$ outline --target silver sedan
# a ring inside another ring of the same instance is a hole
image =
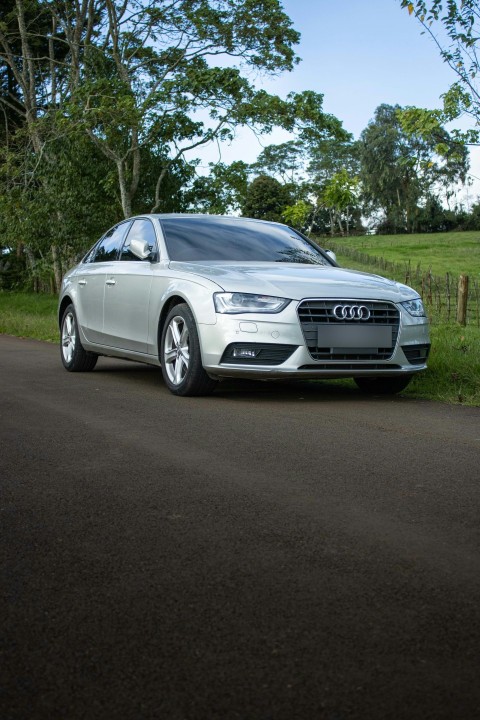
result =
[[[62,363],[68,371],[92,371],[99,355],[129,359],[161,366],[166,386],[176,395],[203,395],[212,392],[218,381],[227,376],[263,379],[352,377],[363,391],[392,394],[405,388],[415,373],[425,369],[430,346],[428,323],[420,296],[408,286],[377,276],[340,268],[334,256],[298,232],[282,224],[233,217],[164,214],[139,216],[121,222],[106,232],[81,261],[64,278],[59,303]]]

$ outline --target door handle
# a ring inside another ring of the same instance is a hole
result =
[[[79,280],[78,283],[79,286],[85,286],[87,283],[85,279],[81,279],[83,280]]]
[[[106,281],[106,285],[112,286],[116,284],[115,278],[114,280],[113,278]]]

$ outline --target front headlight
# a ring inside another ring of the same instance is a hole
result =
[[[426,315],[422,301],[420,298],[416,298],[400,303],[407,311],[411,315],[415,317],[425,317]]]
[[[213,297],[216,312],[224,314],[259,313],[276,313],[280,312],[290,303],[290,299],[281,298],[264,295],[249,294],[243,293],[215,293]]]

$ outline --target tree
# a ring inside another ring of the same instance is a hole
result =
[[[425,205],[419,209],[417,220],[417,231],[422,233],[431,232],[446,232],[461,229],[465,229],[468,222],[468,215],[460,207],[453,210],[448,209],[442,206],[437,197],[433,196],[429,196],[426,201]]]
[[[4,219],[3,228],[9,244],[20,255],[25,254],[30,271],[35,278],[55,271],[53,288],[58,290],[62,272],[60,244],[65,242],[67,209],[68,204],[78,218],[81,206],[77,193],[81,190],[83,178],[91,174],[81,165],[91,157],[89,142],[80,149],[79,136],[67,138],[65,122],[60,110],[69,86],[67,42],[63,31],[58,31],[54,12],[55,2],[48,3],[44,0],[6,0],[0,11],[0,76],[3,80],[3,87],[0,93],[0,132],[6,141],[0,152],[0,207]],[[78,238],[78,227],[87,228],[95,210],[91,207],[87,222],[78,224],[75,231]],[[71,171],[75,163],[75,157],[79,158],[77,176]],[[65,248],[65,255],[72,252],[72,238]],[[100,187],[95,194],[95,200],[103,196]],[[59,205],[68,193],[70,202]],[[83,18],[78,18],[78,26],[82,27]]]
[[[464,113],[474,120],[474,128],[466,131],[452,130],[451,139],[455,143],[478,144],[480,140],[480,101],[478,41],[480,37],[480,16],[478,0],[462,0],[458,3],[454,0],[400,0],[401,6],[417,19],[426,34],[432,38],[441,56],[456,75],[458,79],[443,96],[443,110],[430,110],[411,108],[405,117],[405,127],[413,131],[431,133],[433,129],[441,128],[445,123],[458,119]],[[449,144],[444,142],[438,145],[439,153],[445,152]]]
[[[443,183],[447,189],[451,183],[465,180],[468,154],[463,146],[458,146],[455,152],[445,158],[436,155],[437,136],[408,132],[403,129],[400,117],[402,108],[383,104],[376,109],[374,118],[364,130],[361,135],[358,147],[360,162],[360,177],[365,201],[370,209],[379,209],[383,212],[387,225],[391,227],[391,232],[414,232],[419,204],[428,196],[434,187]],[[443,137],[449,138],[446,131],[442,129]]]
[[[349,132],[337,137],[325,138],[321,142],[309,145],[307,152],[307,181],[305,185],[305,190],[314,205],[314,211],[310,216],[307,232],[315,231],[322,234],[328,232],[333,235],[337,224],[343,234],[343,221],[348,233],[355,215],[356,225],[360,224],[360,213],[353,210],[353,205],[359,203],[355,192],[355,203],[351,194],[349,203],[344,204],[333,201],[333,197],[340,178],[345,182],[346,178],[356,185],[359,168],[357,144]]]
[[[86,249],[118,216],[115,206],[115,196],[109,181],[109,168],[104,158],[98,153],[85,136],[71,137],[69,143],[52,141],[49,151],[55,158],[55,165],[44,156],[37,157],[29,151],[30,145],[27,135],[19,131],[13,137],[9,148],[0,149],[0,215],[3,219],[2,230],[2,240],[12,253],[23,259],[25,278],[30,278],[37,289],[39,282],[55,290],[59,290],[63,273],[74,261],[76,255]]]
[[[304,181],[305,148],[303,143],[298,138],[278,145],[269,145],[261,152],[256,161],[252,166],[253,171],[268,175],[277,179],[283,183],[292,187],[292,190]]]
[[[291,205],[292,199],[291,194],[287,188],[274,178],[266,175],[261,175],[254,179],[247,189],[246,198],[242,208],[242,215],[248,217],[279,222],[283,221],[282,214],[287,206]]]
[[[355,159],[355,144],[351,135],[344,130],[339,121],[331,124],[329,132],[322,131],[308,134],[282,144],[267,146],[252,166],[252,170],[259,170],[279,180],[290,192],[295,202],[286,208],[283,215],[285,221],[309,234],[314,228],[319,232],[325,232],[324,216],[319,226],[320,215],[325,215],[322,197],[327,185],[337,172],[348,171],[354,177],[358,164]],[[334,232],[335,225],[341,221],[341,212],[338,210],[330,212],[328,224],[330,232]],[[347,226],[349,221],[346,216]]]
[[[74,94],[74,109],[78,109],[77,120],[83,124],[91,139],[114,165],[117,171],[124,216],[131,214],[141,171],[141,147],[149,147],[161,161],[155,184],[153,212],[160,207],[164,181],[172,165],[181,162],[188,152],[211,142],[232,138],[236,125],[250,123],[261,127],[272,122],[270,98],[266,93],[257,93],[248,81],[232,63],[236,60],[259,71],[268,72],[291,69],[296,59],[292,47],[298,36],[277,0],[263,0],[255,6],[255,23],[250,0],[179,0],[173,3],[143,2],[135,0],[116,2],[108,0],[103,23],[98,26],[100,42],[89,48],[81,85]],[[229,59],[229,64],[215,65],[221,56]]]
[[[295,204],[286,206],[282,213],[282,217],[285,223],[292,227],[303,231],[307,230],[307,222],[314,212],[314,205],[304,200],[298,200]]]
[[[311,92],[292,93],[285,100],[256,89],[247,77],[247,71],[262,75],[292,69],[298,60],[293,49],[299,37],[278,0],[5,0],[0,11],[0,133],[5,140],[0,177],[3,212],[10,213],[11,238],[19,231],[15,207],[8,199],[12,187],[20,205],[31,208],[31,217],[38,215],[40,226],[27,220],[16,237],[34,265],[38,227],[44,226],[41,217],[57,213],[56,190],[61,183],[66,188],[71,177],[69,166],[74,166],[83,153],[85,159],[92,158],[101,174],[95,180],[109,196],[108,207],[128,216],[135,212],[181,209],[190,202],[196,161],[188,158],[201,146],[232,139],[238,126],[247,125],[257,132],[269,132],[275,124],[296,132],[303,139],[328,136],[337,132],[341,123],[323,112],[321,94]],[[48,253],[52,262],[62,254],[51,222],[47,236],[52,241]],[[212,172],[212,188],[228,173],[220,168]],[[223,198],[223,208],[240,203],[239,197]],[[80,187],[74,178],[70,192],[74,198]],[[64,210],[55,227],[67,222]],[[196,187],[200,191],[207,192],[200,180]],[[56,268],[57,285],[62,269]],[[91,148],[86,150],[84,140],[87,137]],[[75,210],[75,202],[64,205]]]
[[[349,234],[350,224],[350,209],[357,204],[359,182],[358,177],[352,177],[344,167],[343,169],[333,175],[331,179],[327,182],[321,195],[320,200],[330,213],[330,219],[331,233],[333,236],[335,226],[337,223],[342,236],[346,230],[347,235]],[[342,214],[345,218],[345,229],[342,223]]]
[[[191,186],[186,193],[186,198],[188,209],[198,212],[214,214],[227,214],[239,211],[245,201],[248,184],[248,178],[251,171],[250,167],[242,161],[237,161],[228,166],[223,163],[209,163],[210,174],[196,177]]]
[[[100,167],[105,171],[104,184],[122,215],[162,210],[189,202],[185,192],[192,183],[196,163],[194,152],[205,144],[233,139],[237,126],[247,125],[259,133],[269,132],[277,124],[307,142],[336,135],[341,126],[337,119],[323,112],[323,95],[308,91],[282,99],[255,88],[247,74],[270,74],[292,69],[298,60],[293,49],[299,37],[278,0],[58,0],[7,0],[0,11],[0,119],[4,115],[3,131],[15,156],[15,167],[26,169],[25,194],[35,187],[43,201],[53,197],[58,175],[67,165],[57,156],[63,146],[71,147],[74,155],[82,145],[80,134],[88,138],[94,158],[103,157]],[[51,256],[58,256],[63,233],[52,239]],[[11,178],[8,160],[4,157],[7,187]],[[15,182],[19,183],[22,175],[18,171]]]
[[[358,144],[349,133],[346,136],[338,138],[329,138],[319,143],[312,146],[308,149],[308,174],[312,183],[318,188],[323,188],[328,181],[332,178],[335,173],[346,170],[350,176],[354,176],[358,175],[359,169]]]

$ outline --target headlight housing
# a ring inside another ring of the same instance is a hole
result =
[[[414,317],[426,317],[425,310],[421,298],[413,298],[413,299],[400,303],[405,309],[408,313]]]
[[[258,313],[279,313],[292,301],[288,299],[270,296],[245,293],[215,293],[213,297],[216,313],[227,314]]]

